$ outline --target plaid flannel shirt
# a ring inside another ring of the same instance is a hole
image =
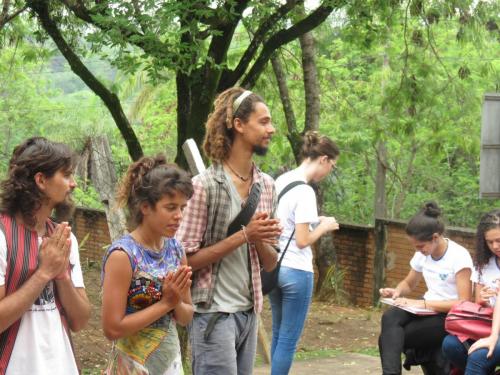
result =
[[[219,242],[227,237],[227,230],[230,223],[230,210],[231,204],[230,191],[222,164],[214,163],[203,172],[193,178],[194,193],[183,213],[183,219],[177,232],[176,237],[182,244],[188,255]],[[192,295],[193,303],[208,308],[212,305],[220,262],[216,262],[193,273]],[[267,212],[270,216],[274,217],[277,201],[274,180],[254,166],[253,173],[253,183],[259,183],[263,186],[256,212]],[[249,245],[250,267],[252,282],[252,294],[254,305],[254,310],[258,313],[262,311],[263,298],[261,289],[260,264],[257,251],[254,245]]]

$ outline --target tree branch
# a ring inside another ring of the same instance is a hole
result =
[[[0,15],[0,20],[2,20],[6,18],[8,14],[10,5],[10,0],[4,0],[3,2],[2,11]]]
[[[253,87],[253,86],[260,75],[275,50],[287,43],[297,38],[301,35],[313,29],[323,22],[334,9],[334,5],[321,5],[305,18],[287,29],[282,29],[270,38],[263,47],[261,52],[252,67],[242,81],[241,85],[244,87]],[[345,0],[339,0],[335,7],[339,7],[345,3]]]
[[[210,60],[213,60],[215,64],[219,64],[226,60],[227,52],[231,43],[236,27],[242,16],[243,12],[246,8],[249,0],[241,0],[243,1],[238,1],[238,3],[233,11],[233,18],[225,21],[221,25],[217,30],[221,32],[222,35],[217,35],[213,36],[209,48],[207,55],[208,56],[207,63],[210,64]],[[231,2],[224,4],[225,12],[230,12]]]
[[[146,33],[147,28],[147,24],[146,24],[140,19],[141,15],[141,10],[139,5],[137,2],[137,0],[132,0],[132,2],[134,10],[134,15],[138,22],[140,26],[142,33]]]
[[[27,5],[26,5],[10,14],[11,15],[8,14],[10,5],[10,1],[9,0],[5,0],[2,8],[2,12],[0,15],[0,30],[8,23],[11,21],[23,12],[28,8]]]
[[[211,15],[207,15],[202,13],[207,13],[214,12],[214,8],[211,8],[207,5],[208,1],[202,0],[194,4],[191,4],[192,13],[197,14],[197,20],[201,23],[211,27],[211,28],[216,29],[220,27],[222,19],[217,14],[217,9],[215,9],[215,13]],[[224,4],[227,6],[229,3]]]
[[[168,55],[169,48],[165,43],[161,42],[158,38],[152,39],[150,33],[146,41],[146,36],[138,30],[133,30],[129,28],[119,27],[118,30],[123,38],[128,42],[142,49],[143,51],[160,60],[171,59],[175,65],[177,55],[172,54]],[[111,31],[112,27],[96,22],[93,17],[97,15],[106,16],[106,9],[105,4],[101,3],[90,9],[86,8],[85,4],[80,0],[73,1],[69,0],[59,0],[78,18],[98,28],[102,31],[107,32]]]
[[[286,80],[286,75],[278,55],[276,52],[271,58],[272,67],[278,84],[279,93],[283,108],[283,113],[284,111],[288,132],[287,137],[289,140],[297,164],[299,163],[300,157],[301,137],[297,129],[296,119]]]
[[[237,26],[248,4],[249,0],[239,0],[235,6],[230,0],[224,4],[224,8],[223,12],[231,16],[222,21],[219,30],[221,32],[213,36],[207,53],[207,57],[200,73],[201,80],[192,89],[198,92],[203,92],[203,95],[199,95],[193,96],[193,107],[198,110],[192,111],[191,116],[190,123],[202,123],[208,115],[213,105],[213,99],[220,85],[221,71],[220,65],[227,61],[227,54]]]
[[[243,75],[257,52],[259,47],[263,42],[266,36],[272,29],[274,25],[278,22],[298,4],[303,4],[305,0],[287,0],[285,4],[281,6],[278,10],[261,23],[257,30],[253,35],[253,37],[249,45],[243,54],[238,64],[234,70],[230,71],[225,71],[221,80],[221,86],[226,87],[234,86],[239,78]]]
[[[87,68],[67,43],[60,31],[55,21],[51,19],[48,8],[48,3],[44,0],[30,0],[28,5],[37,15],[42,26],[55,43],[60,51],[68,62],[73,72],[80,77],[93,92],[100,97],[111,114],[125,141],[130,155],[133,160],[139,159],[143,154],[141,146],[127,118],[123,111],[119,98],[102,84]]]

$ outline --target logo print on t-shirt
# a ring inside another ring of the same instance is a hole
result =
[[[55,300],[53,288],[53,283],[49,282],[45,287],[39,296],[34,302],[34,305],[39,306],[47,305],[49,304],[53,304]]]
[[[449,274],[444,274],[440,273],[439,276],[442,281],[445,281],[447,279],[448,275]]]

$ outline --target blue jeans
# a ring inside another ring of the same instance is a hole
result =
[[[486,375],[493,374],[496,366],[500,364],[500,342],[497,342],[491,358],[486,357],[488,350],[484,348],[475,351],[469,355],[467,350],[464,345],[460,342],[456,336],[452,335],[448,335],[444,340],[442,346],[443,354],[457,367],[465,371],[465,375]]]
[[[314,279],[314,273],[282,266],[279,273],[278,286],[269,294],[272,311],[272,334],[271,356],[272,358],[271,369],[271,375],[285,375],[289,372],[297,345],[303,330],[304,324],[311,301]]]

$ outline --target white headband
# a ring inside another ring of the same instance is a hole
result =
[[[236,99],[233,103],[233,115],[236,113],[242,103],[248,96],[252,94],[252,92],[247,90],[246,90],[239,96]]]

